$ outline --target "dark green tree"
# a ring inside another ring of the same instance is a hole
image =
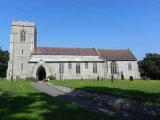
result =
[[[3,77],[1,78],[6,77],[7,70],[9,57],[9,52],[7,51],[3,51],[0,47],[0,77]]]
[[[152,53],[148,53],[144,59],[145,60],[139,61],[139,66],[142,78],[143,77],[145,77],[145,76],[152,79],[160,79],[160,54],[156,54],[156,53],[154,54]]]

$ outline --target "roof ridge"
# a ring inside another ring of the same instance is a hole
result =
[[[86,48],[74,47],[35,47],[38,48],[49,48],[49,49],[53,48],[57,48],[68,49],[94,49],[92,48]]]
[[[108,50],[117,51],[121,50],[130,51],[130,49],[112,49],[98,48],[90,48],[76,47],[43,47],[39,46],[41,47],[34,47],[37,48],[50,48],[48,49],[52,48],[56,48],[69,49],[95,49],[99,51],[100,50]]]
[[[116,50],[114,51],[118,50],[116,51],[120,50],[123,50],[128,51],[128,49],[108,49],[102,48],[98,48],[98,50]]]

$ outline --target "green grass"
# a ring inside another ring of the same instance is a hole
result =
[[[38,91],[32,87],[30,82],[20,80],[22,81],[13,82],[11,85],[10,81],[4,80],[0,80],[0,120],[112,120],[114,119],[103,114],[94,113],[90,111],[85,110],[73,104],[72,104],[61,102],[55,98],[47,95]]]
[[[139,100],[146,102],[152,102],[150,103],[160,104],[160,79],[159,81],[153,80],[148,81],[140,80],[128,81],[130,80],[115,80],[113,83],[109,80],[100,81],[94,80],[66,80],[62,81],[60,80],[56,80],[54,81],[50,81],[54,84],[68,87],[80,89],[93,92],[97,92],[105,94],[107,94],[120,97],[132,99]]]

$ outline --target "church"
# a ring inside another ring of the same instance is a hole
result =
[[[139,79],[140,75],[136,58],[133,54],[130,49],[118,50],[101,49],[93,48],[74,48],[52,47],[37,47],[37,36],[36,25],[34,22],[12,21],[10,39],[10,58],[8,64],[7,79],[19,79],[34,78],[38,80],[43,80],[51,76],[55,77],[57,79],[96,79],[109,79],[113,78],[118,79]]]

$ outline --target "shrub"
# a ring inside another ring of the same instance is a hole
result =
[[[54,76],[48,76],[49,80],[55,80],[57,78]]]
[[[4,77],[0,77],[0,80],[5,80],[5,78]]]
[[[39,81],[34,78],[32,77],[27,77],[26,80],[28,81],[32,81],[34,82]]]

